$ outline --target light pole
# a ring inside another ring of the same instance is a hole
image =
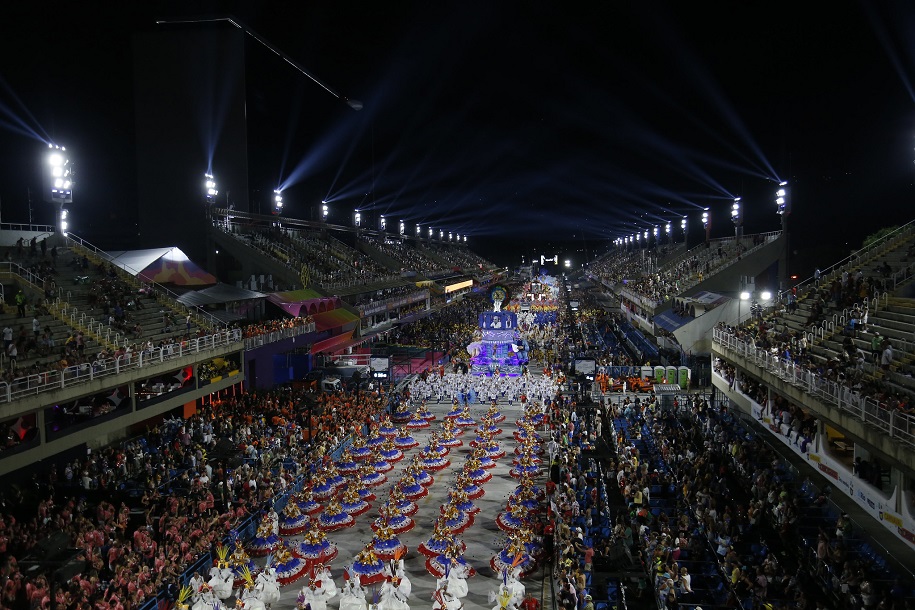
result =
[[[702,215],[702,219],[703,227],[705,231],[705,240],[707,244],[710,239],[710,235],[711,219],[708,207],[705,207]]]
[[[781,216],[782,234],[782,238],[784,241],[784,246],[782,252],[782,258],[779,275],[779,289],[784,291],[787,287],[788,268],[790,252],[788,226],[788,218],[792,210],[791,191],[787,181],[781,181],[777,187],[775,200],[777,212]]]

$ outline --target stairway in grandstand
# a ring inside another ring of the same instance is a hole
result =
[[[829,268],[819,281],[820,290],[827,290],[833,281],[840,280],[845,272],[853,277],[860,272],[866,278],[875,278],[887,285],[877,296],[859,298],[853,306],[836,308],[829,301],[822,315],[815,323],[809,324],[817,284],[811,279],[798,286],[798,307],[795,313],[781,312],[772,320],[778,330],[792,331],[798,336],[804,335],[808,338],[809,353],[818,361],[823,363],[840,355],[844,348],[843,343],[848,337],[854,347],[864,352],[867,360],[862,372],[870,379],[885,379],[898,390],[915,392],[915,380],[907,376],[915,362],[915,300],[901,296],[910,290],[915,269],[915,221]],[[875,332],[890,340],[894,348],[896,362],[888,372],[881,371],[871,357],[871,342]],[[867,312],[867,329],[862,332],[860,322],[854,331],[849,327],[852,317],[861,318],[853,312],[856,306],[859,312]],[[888,264],[893,271],[886,276],[880,271],[884,264]]]

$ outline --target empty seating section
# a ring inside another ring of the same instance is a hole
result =
[[[427,276],[450,271],[444,263],[436,260],[422,251],[411,246],[404,241],[399,239],[386,237],[363,236],[361,239],[396,261],[400,266],[399,272],[413,272]]]
[[[328,290],[362,284],[377,284],[399,280],[399,276],[360,252],[333,238],[315,231],[277,227],[258,228],[237,224],[216,224],[221,230],[286,266],[298,277],[305,269],[311,283]]]
[[[622,333],[627,343],[636,355],[639,362],[644,362],[649,360],[656,361],[659,355],[659,350],[657,346],[649,341],[642,332],[636,329],[625,319],[620,319],[617,323],[618,328]]]

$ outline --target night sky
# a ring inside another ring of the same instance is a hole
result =
[[[815,10],[800,2],[400,3],[359,2],[215,3],[193,2],[52,3],[40,2],[5,4],[0,29],[0,198],[3,222],[28,222],[27,189],[32,188],[34,220],[51,222],[52,210],[38,196],[40,155],[46,138],[67,146],[79,171],[71,230],[109,249],[128,247],[137,233],[132,38],[135,32],[156,30],[156,19],[235,15],[341,94],[362,101],[364,109],[356,113],[250,40],[246,61],[249,175],[252,207],[266,210],[272,190],[282,185],[289,216],[306,217],[322,199],[330,200],[332,222],[349,225],[352,209],[407,222],[408,235],[417,223],[463,234],[482,252],[501,263],[520,263],[520,254],[557,252],[579,263],[606,249],[611,239],[671,221],[678,241],[680,217],[688,215],[691,243],[701,239],[701,208],[711,207],[713,237],[734,234],[728,213],[734,196],[743,197],[746,234],[779,229],[773,194],[779,178],[793,187],[792,272],[804,274],[839,258],[871,231],[911,220],[915,150],[915,109],[910,82],[915,74],[915,47],[904,33],[915,27],[915,7],[907,3],[812,3],[830,10]],[[205,168],[206,128],[187,137],[201,139],[201,174]],[[218,103],[206,120],[219,133]]]

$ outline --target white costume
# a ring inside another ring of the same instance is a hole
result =
[[[366,594],[364,589],[362,588],[359,575],[355,574],[354,576],[347,580],[340,594],[339,610],[367,610]]]
[[[271,607],[272,603],[277,603],[280,599],[280,588],[276,576],[276,572],[275,568],[267,566],[263,571],[258,574],[256,581],[255,590],[258,591],[259,599],[264,603],[267,608]]]
[[[212,590],[216,598],[220,600],[225,600],[231,597],[234,583],[234,575],[231,569],[227,568],[222,568],[214,567],[209,571],[210,579],[207,583]]]

